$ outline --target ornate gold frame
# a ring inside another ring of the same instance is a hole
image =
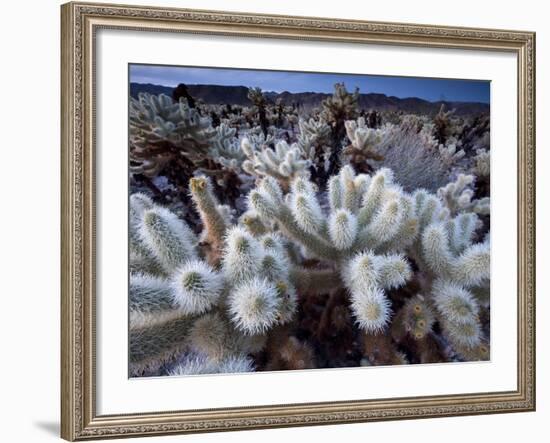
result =
[[[62,437],[70,441],[100,438],[327,424],[522,411],[533,411],[535,407],[535,34],[531,32],[480,29],[313,18],[100,4],[69,3],[62,6],[61,70],[62,74],[62,230],[61,431]],[[198,33],[297,39],[504,51],[516,53],[518,62],[518,381],[516,391],[393,399],[318,403],[120,415],[98,416],[95,409],[95,308],[95,279],[94,62],[94,34],[100,28]]]

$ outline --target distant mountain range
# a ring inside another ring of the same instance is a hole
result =
[[[454,109],[456,115],[472,115],[489,113],[490,107],[488,103],[470,102],[440,101],[432,102],[422,99],[413,97],[409,98],[400,98],[378,93],[360,93],[358,104],[361,109],[391,110],[430,115],[436,114],[443,103],[446,109]],[[193,97],[199,99],[208,104],[226,104],[248,106],[252,103],[247,97],[248,88],[243,86],[196,85],[187,85],[189,94]],[[264,92],[265,96],[273,102],[280,99],[284,105],[299,104],[305,107],[313,107],[320,106],[321,102],[332,94],[315,92],[307,92],[293,93],[285,91],[280,93],[274,92]],[[157,95],[163,93],[170,96],[174,88],[160,85],[136,83],[130,83],[130,95],[136,99],[140,92],[146,92]]]

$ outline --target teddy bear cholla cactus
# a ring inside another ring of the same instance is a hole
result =
[[[412,204],[399,187],[391,183],[391,171],[382,170],[372,178],[365,174],[356,175],[351,167],[347,166],[329,181],[328,198],[329,209],[326,214],[318,198],[314,184],[303,178],[298,178],[293,182],[290,193],[285,197],[275,181],[269,178],[264,179],[258,188],[249,194],[250,207],[266,221],[275,220],[281,233],[302,246],[307,254],[317,257],[327,264],[324,270],[336,269],[341,280],[335,279],[336,284],[344,283],[350,292],[353,311],[359,325],[367,331],[375,332],[384,328],[390,317],[390,305],[384,291],[401,286],[409,279],[411,272],[409,264],[400,252],[415,240],[417,226],[412,216]],[[325,287],[318,290],[330,289]]]
[[[288,262],[278,237],[270,235],[257,240],[239,226],[230,227],[223,217],[223,209],[216,202],[207,177],[191,179],[190,190],[204,224],[202,238],[197,238],[187,225],[170,211],[155,204],[143,194],[133,194],[130,199],[131,211],[130,229],[132,270],[130,278],[130,372],[134,375],[155,373],[178,356],[185,355],[179,366],[170,370],[175,373],[193,373],[186,365],[196,364],[197,360],[187,358],[195,353],[209,372],[222,372],[229,367],[251,369],[251,364],[235,364],[248,361],[247,354],[261,349],[262,335],[270,328],[288,321],[294,312],[296,293],[289,279]]]
[[[208,151],[211,142],[216,136],[216,131],[211,127],[209,119],[201,117],[196,110],[189,107],[184,98],[176,103],[169,97],[163,94],[157,96],[146,93],[140,93],[138,99],[131,98],[130,105],[130,148],[131,171],[154,177],[170,163],[180,163],[188,159],[193,162],[201,160]]]
[[[223,123],[213,128],[210,118],[202,117],[197,109],[189,107],[185,99],[181,98],[179,102],[175,102],[169,97],[163,94],[156,96],[141,92],[137,100],[132,98],[130,104],[130,171],[135,175],[140,175],[152,179],[163,176],[178,189],[183,192],[189,177],[200,171],[212,177],[219,185],[240,184],[237,176],[241,171],[242,162],[247,158],[242,151],[235,136],[237,130]],[[155,185],[148,179],[146,183],[151,187]]]
[[[204,227],[199,238],[178,217],[139,194],[131,196],[131,280],[130,342],[132,373],[155,373],[164,366],[168,372],[186,374],[230,367],[249,368],[249,355],[260,349],[270,331],[293,320],[298,294],[316,293],[325,294],[346,289],[355,323],[371,337],[387,335],[389,323],[399,321],[413,339],[420,340],[429,335],[436,319],[456,353],[469,358],[487,358],[483,350],[488,349],[480,326],[478,292],[487,290],[489,274],[489,242],[473,244],[473,240],[479,223],[475,212],[462,212],[454,216],[445,201],[423,190],[408,194],[394,180],[390,170],[382,169],[372,176],[355,173],[351,166],[346,166],[330,179],[326,190],[320,190],[306,177],[295,177],[286,193],[273,177],[265,176],[248,195],[249,209],[235,226],[213,194],[209,179],[202,177],[192,178],[189,188]],[[409,301],[397,316],[393,312],[394,292],[414,279],[420,287],[419,301]],[[395,349],[389,361],[404,361]],[[179,358],[179,366],[165,365]],[[316,266],[306,265],[312,259]]]
[[[297,177],[307,175],[310,161],[305,158],[304,153],[296,143],[290,145],[284,140],[278,141],[275,145],[275,149],[271,149],[266,143],[256,145],[250,137],[244,137],[241,142],[241,149],[248,158],[243,162],[242,167],[248,174],[261,177],[268,176],[275,178],[281,185],[284,189],[288,189],[292,180]]]
[[[489,274],[489,243],[471,244],[478,224],[477,216],[470,212],[451,217],[451,212],[439,198],[422,190],[409,194],[393,182],[391,171],[384,168],[371,177],[365,174],[356,175],[348,165],[330,180],[326,196],[328,200],[325,211],[319,197],[324,198],[311,182],[303,178],[295,179],[288,195],[284,197],[276,182],[266,177],[258,188],[249,194],[250,207],[267,223],[273,219],[282,234],[302,246],[305,254],[315,257],[324,264],[323,271],[336,270],[341,280],[334,279],[333,284],[345,285],[349,292],[352,311],[358,325],[368,333],[382,332],[391,320],[391,301],[387,293],[402,286],[413,277],[409,256],[426,269],[421,286],[431,304],[445,296],[455,301],[447,305],[438,303],[438,313],[447,332],[458,348],[468,350],[482,342],[476,308],[472,303],[470,322],[457,323],[454,313],[441,307],[446,306],[455,307],[456,297],[467,292],[467,288],[486,285]],[[327,283],[323,282],[317,290],[328,290]],[[438,231],[442,236],[439,243],[435,242]],[[425,321],[425,327],[429,329],[433,321]]]

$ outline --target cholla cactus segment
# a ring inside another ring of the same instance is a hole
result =
[[[230,229],[227,233],[225,240],[225,245],[224,254],[222,260],[224,274],[228,280],[237,284],[253,277],[257,274],[260,268],[262,257],[262,253],[261,248],[257,240],[250,235],[247,231],[237,226]]]
[[[277,318],[278,324],[283,325],[291,322],[294,318],[296,313],[298,302],[298,296],[295,288],[290,284],[280,279],[276,285],[279,297],[279,310]]]
[[[465,248],[471,244],[476,230],[480,227],[480,222],[478,216],[474,213],[462,213],[447,222],[446,227],[449,234],[449,239],[452,250],[455,254],[459,254],[464,251]]]
[[[439,197],[447,206],[453,215],[462,212],[474,212],[480,214],[488,214],[490,211],[490,198],[486,197],[482,199],[473,199],[474,193],[473,188],[475,181],[475,177],[471,175],[460,174],[455,181],[448,184],[437,191]]]
[[[130,214],[131,220],[139,220],[141,216],[145,210],[153,208],[155,205],[152,200],[149,196],[143,193],[137,193],[130,195],[129,204]]]
[[[219,203],[214,195],[210,181],[207,177],[195,177],[190,180],[190,189],[191,195],[204,225],[204,240],[208,241],[216,249],[221,248],[227,227],[227,218],[221,210]]]
[[[361,199],[368,188],[370,183],[370,177],[365,174],[360,174],[356,176],[354,169],[349,165],[342,167],[338,174],[332,177],[328,182],[328,193],[330,209],[333,213],[338,209],[343,208],[355,213],[361,204]]]
[[[263,333],[277,322],[280,308],[280,299],[276,286],[267,280],[255,277],[236,286],[231,292],[228,300],[229,310],[232,320],[239,329],[246,333],[251,334]]]
[[[245,227],[251,235],[255,236],[259,236],[268,233],[268,228],[261,218],[256,212],[252,210],[248,210],[239,218],[239,223]]]
[[[174,272],[171,283],[175,300],[182,311],[188,314],[202,314],[216,304],[224,288],[224,284],[223,277],[204,262],[199,260],[196,260],[187,262],[181,267]]]
[[[361,294],[371,292],[373,288],[382,289],[393,289],[401,287],[411,278],[412,274],[410,266],[404,256],[397,254],[381,255],[377,255],[370,251],[357,253],[347,264],[343,269],[342,278],[347,288],[353,293]]]
[[[214,310],[203,315],[195,321],[189,332],[188,340],[190,350],[199,354],[204,355],[211,361],[219,361],[236,351],[235,347],[231,345],[230,337],[231,333],[228,323],[221,312]]]
[[[341,209],[331,214],[329,222],[329,232],[330,238],[337,249],[342,250],[350,249],[354,243],[356,238],[358,229],[357,226],[357,219],[351,212],[345,209]]]
[[[472,238],[471,226],[464,225],[472,219],[461,217],[457,223],[455,219],[447,223],[431,223],[424,231],[422,237],[422,255],[427,264],[437,276],[450,280],[467,287],[478,286],[489,280],[490,274],[490,246],[489,241],[472,245],[466,237]]]
[[[152,252],[166,270],[170,272],[186,260],[191,259],[195,257],[194,249],[196,242],[195,236],[188,226],[174,214],[165,208],[159,207],[146,210],[143,214],[139,229],[139,234],[142,241]]]
[[[317,233],[323,229],[325,223],[323,214],[320,206],[315,196],[305,192],[291,194],[291,208],[293,216],[299,227],[309,234],[313,234]]]
[[[443,223],[435,223],[428,226],[424,231],[422,238],[423,257],[431,269],[438,275],[449,276],[454,263],[454,257],[449,247],[449,240],[448,233]]]
[[[218,367],[218,373],[239,373],[254,372],[254,363],[250,358],[245,355],[240,355],[236,356],[231,356],[221,361]]]
[[[401,225],[403,217],[403,207],[400,203],[400,199],[392,199],[386,201],[379,209],[373,217],[368,229],[369,234],[371,237],[373,242],[382,243],[391,240],[397,233]]]
[[[351,308],[356,319],[357,324],[368,333],[380,333],[385,329],[389,322],[391,315],[391,304],[381,289],[377,287],[372,287],[368,291],[359,293],[353,291],[352,298]]]
[[[165,319],[161,318],[156,322],[152,322],[144,326],[133,327],[130,324],[129,339],[129,364],[131,376],[149,375],[154,373],[164,364],[172,360],[183,351],[186,349],[187,345],[186,341],[190,327],[192,326],[194,318],[183,315],[178,317]]]
[[[460,350],[471,350],[480,345],[483,339],[478,315],[479,311],[478,305],[473,295],[462,287],[454,283],[443,280],[439,280],[434,283],[433,294],[435,303],[438,310],[442,316],[442,325],[445,333],[453,344]]]
[[[261,273],[271,281],[278,281],[280,280],[287,281],[289,277],[290,267],[288,259],[285,253],[276,249],[272,249],[264,252],[260,267]]]
[[[469,323],[477,321],[479,309],[476,301],[473,295],[462,287],[449,281],[436,281],[433,290],[434,300],[437,308],[447,320],[453,323]]]
[[[130,315],[136,315],[155,313],[160,313],[172,310],[177,307],[174,297],[169,284],[166,279],[150,275],[140,273],[136,274],[132,273],[130,276],[129,287],[129,307]]]
[[[191,355],[186,357],[176,366],[169,371],[169,375],[174,376],[180,376],[227,373],[241,373],[254,371],[254,365],[252,360],[248,357],[244,355],[230,356],[223,360],[219,361],[213,361],[200,355]]]
[[[371,251],[366,251],[358,254],[350,260],[343,270],[342,277],[346,285],[351,291],[359,293],[367,292],[373,288],[378,287],[380,282],[379,265],[378,257]]]
[[[144,211],[152,209],[156,206],[151,199],[146,194],[140,193],[135,193],[130,196],[129,207],[129,234],[130,264],[131,272],[138,273],[142,272],[151,274],[158,274],[163,272],[162,267],[149,248],[142,239],[139,232],[143,217]]]
[[[393,289],[398,288],[406,284],[406,282],[410,280],[412,276],[412,271],[409,263],[403,255],[399,254],[390,254],[379,257],[378,261],[378,270],[379,282],[382,287],[388,289]]]
[[[457,281],[469,287],[474,286],[478,286],[490,279],[490,244],[488,241],[469,246],[456,260],[452,272],[452,278]]]
[[[482,337],[481,328],[479,322],[475,321],[475,322],[456,323],[450,322],[443,322],[443,329],[449,339],[455,347],[461,350],[463,348],[467,350],[471,350],[482,343]]]
[[[261,181],[258,187],[258,190],[266,195],[272,203],[276,205],[283,204],[283,193],[281,188],[278,183],[274,178],[270,177],[264,177]]]
[[[490,173],[490,152],[487,150],[482,148],[476,150],[476,155],[474,158],[474,166],[473,171],[477,177],[489,177]]]
[[[331,211],[334,211],[341,208],[343,204],[343,199],[344,191],[339,177],[340,176],[336,175],[331,177],[328,183],[328,194],[330,207]]]
[[[388,169],[381,169],[373,176],[366,191],[362,197],[362,205],[359,211],[358,217],[359,225],[362,227],[369,223],[380,203],[383,193],[387,186],[391,184],[393,180],[393,173]]]

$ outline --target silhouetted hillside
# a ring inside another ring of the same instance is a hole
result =
[[[456,109],[456,115],[466,115],[488,113],[490,108],[489,104],[474,102],[464,102],[442,101],[431,102],[426,100],[414,97],[408,98],[400,98],[378,93],[365,93],[359,95],[359,107],[363,109],[390,110],[429,115],[435,115],[443,103],[447,109]],[[189,94],[197,99],[201,99],[206,104],[227,104],[248,106],[252,103],[247,99],[248,88],[243,86],[197,85],[187,85]],[[319,106],[323,100],[332,95],[327,93],[309,92],[293,93],[286,91],[280,93],[272,92],[265,92],[266,97],[274,103],[279,99],[286,105],[296,104],[307,108]],[[171,96],[174,88],[159,85],[135,83],[130,83],[130,95],[136,99],[140,92],[147,92],[153,94],[158,94],[162,93]]]

